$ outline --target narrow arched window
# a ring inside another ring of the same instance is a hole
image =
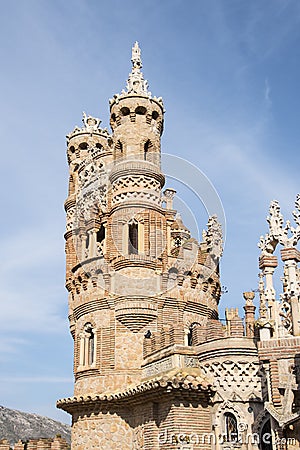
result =
[[[87,250],[89,248],[90,236],[89,232],[88,234],[87,232],[86,237],[85,246]]]
[[[116,145],[116,149],[121,153],[123,152],[123,143],[122,145],[121,141],[118,141]]]
[[[132,221],[128,226],[128,253],[131,254],[138,254],[138,224],[136,221]]]
[[[88,364],[91,365],[94,363],[94,348],[95,338],[93,330],[91,329],[89,333],[88,342]]]
[[[95,339],[95,334],[91,323],[87,323],[84,327],[84,331],[81,340],[82,338],[81,351],[82,352],[81,359],[81,365],[86,366],[91,366],[94,364],[95,360],[95,348],[96,344]]]
[[[262,450],[272,450],[273,447],[272,442],[272,435],[271,428],[270,419],[268,419],[263,426],[261,432],[260,441],[261,445],[260,446]]]
[[[144,160],[147,160],[148,153],[150,145],[150,140],[147,140],[145,144],[144,145]]]
[[[235,418],[234,414],[227,412],[229,413],[225,413],[224,418],[225,416],[225,423],[226,441],[229,442],[237,442],[238,440],[238,430],[236,416]]]
[[[105,231],[105,228],[102,224],[101,226],[97,232],[96,234],[96,238],[98,254],[102,254],[104,250]]]
[[[194,327],[190,326],[187,333],[187,344],[188,346],[192,346],[193,344],[193,328]]]

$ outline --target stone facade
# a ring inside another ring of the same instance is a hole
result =
[[[152,97],[141,71],[140,50],[136,42],[132,51],[132,70],[127,81],[127,89],[110,99],[110,121],[112,133],[100,127],[100,120],[84,114],[82,128],[76,127],[67,137],[67,156],[70,169],[69,192],[65,205],[67,218],[66,243],[66,286],[69,293],[69,310],[70,330],[74,340],[74,368],[75,382],[74,397],[59,400],[57,405],[72,415],[72,450],[108,449],[219,449],[240,448],[244,449],[299,448],[298,368],[300,355],[299,306],[299,252],[295,247],[300,237],[299,198],[294,215],[297,227],[291,229],[293,238],[288,238],[275,204],[269,220],[271,231],[265,238],[261,238],[260,317],[255,321],[254,292],[245,292],[245,323],[234,308],[226,310],[226,325],[218,319],[218,305],[221,293],[219,262],[222,252],[222,232],[216,216],[210,217],[201,243],[190,237],[190,233],[173,207],[174,189],[163,189],[165,179],[160,166],[160,138],[163,130],[164,110],[162,98]],[[273,254],[277,243],[283,244],[282,258],[285,263],[283,295],[280,302],[276,300],[271,277],[278,261]]]

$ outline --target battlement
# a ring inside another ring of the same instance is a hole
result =
[[[14,445],[13,449],[16,450],[70,450],[70,446],[65,439],[64,439],[58,435],[53,438],[45,438],[24,440],[20,440]],[[11,450],[11,447],[7,439],[2,439],[0,442],[0,450]]]

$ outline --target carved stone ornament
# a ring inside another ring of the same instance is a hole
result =
[[[88,115],[84,112],[83,111],[83,116],[82,121],[84,126],[80,128],[81,127],[75,126],[75,128],[65,137],[67,138],[67,142],[69,142],[70,138],[71,138],[78,134],[85,133],[99,133],[104,136],[108,138],[110,137],[110,133],[108,132],[107,128],[102,129],[100,128],[101,120],[92,116]]]
[[[136,41],[132,49],[132,70],[129,76],[127,83],[127,92],[129,93],[151,95],[148,91],[148,81],[144,80],[143,75],[140,69],[142,68],[141,53],[138,43]]]
[[[216,214],[208,218],[207,230],[203,230],[202,234],[203,242],[206,243],[209,252],[213,258],[217,259],[221,258],[223,251],[223,242],[222,229],[221,224],[218,222]]]
[[[289,296],[287,292],[280,294],[281,301],[280,306],[279,314],[281,318],[281,322],[284,328],[287,330],[288,334],[292,334],[292,315],[291,306],[289,300]]]
[[[269,233],[260,237],[260,241],[258,245],[264,255],[273,254],[278,243],[279,243],[286,248],[296,246],[300,238],[300,194],[298,194],[295,203],[295,209],[292,214],[293,214],[294,220],[297,225],[296,227],[291,226],[290,221],[287,221],[284,227],[284,219],[280,211],[280,207],[278,201],[274,200],[271,202],[269,210],[269,216],[266,218],[269,225]]]
[[[132,69],[127,81],[126,90],[122,90],[121,94],[115,94],[113,98],[109,102],[111,106],[114,103],[118,103],[119,99],[129,94],[142,95],[152,99],[152,94],[148,89],[148,84],[147,80],[144,80],[143,73],[141,72],[142,64],[141,55],[141,51],[138,42],[135,43],[132,49],[132,56],[131,60],[132,64]],[[153,99],[159,103],[163,106],[163,101],[161,97],[155,97],[154,95]]]
[[[90,131],[98,131],[101,121],[99,118],[95,118],[89,115],[88,117],[84,111],[83,113],[83,118],[82,120],[85,127],[86,128]]]

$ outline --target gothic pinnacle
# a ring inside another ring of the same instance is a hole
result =
[[[131,60],[133,68],[134,69],[140,69],[142,68],[141,51],[141,50],[137,41],[136,41],[133,47],[132,48],[132,56]]]

